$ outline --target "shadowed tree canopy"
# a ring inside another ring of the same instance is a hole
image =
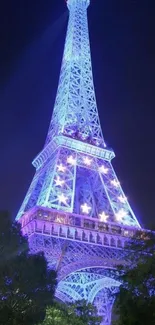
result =
[[[71,304],[71,303],[66,305],[58,304],[56,303],[54,306],[47,308],[45,320],[44,319],[43,325],[95,325],[100,325],[101,321],[101,318],[97,315],[97,311],[95,307],[91,304],[85,301],[86,300],[82,300],[80,301],[75,302],[77,303]]]
[[[20,224],[16,222],[12,223],[12,222],[7,211],[0,211],[0,265],[6,263],[10,262],[15,256],[19,255],[22,251],[26,252],[27,251],[28,253],[28,243],[27,238],[22,235]]]
[[[0,324],[11,325],[27,325],[36,324],[44,319],[47,305],[52,305],[56,283],[56,273],[48,269],[47,262],[42,252],[34,255],[30,254],[27,238],[22,236],[20,224],[12,223],[9,217],[9,214],[5,212],[0,212],[0,243],[1,247],[0,256],[0,301],[1,299],[0,308]]]
[[[122,284],[120,290],[116,296],[115,312],[118,316],[118,320],[112,324],[121,325],[145,325],[147,324],[151,325],[155,324],[155,233],[150,231],[151,232],[138,232],[134,238],[130,241],[128,247],[129,251],[128,262],[130,256],[130,268],[129,266],[125,268],[122,265],[119,269],[119,279]]]

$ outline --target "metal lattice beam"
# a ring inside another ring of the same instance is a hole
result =
[[[16,219],[21,222],[23,233],[28,235],[30,248],[32,253],[43,251],[50,267],[58,271],[58,284],[55,297],[66,302],[72,302],[83,298],[95,304],[98,310],[98,314],[102,316],[102,325],[110,325],[113,305],[114,301],[113,294],[118,288],[120,284],[111,273],[119,264],[128,263],[128,252],[125,248],[127,240],[135,234],[136,230],[141,228],[139,223],[130,206],[112,166],[111,161],[114,157],[114,152],[106,147],[101,128],[97,107],[93,81],[87,17],[87,8],[90,2],[89,0],[68,0],[67,4],[70,14],[58,88],[51,121],[45,145],[43,149],[33,161],[36,172]]]

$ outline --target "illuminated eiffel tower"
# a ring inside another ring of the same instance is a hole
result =
[[[124,246],[126,241],[140,226],[124,194],[111,163],[114,153],[111,149],[107,148],[103,137],[98,114],[93,81],[87,18],[87,10],[90,0],[68,0],[67,4],[70,14],[59,82],[53,114],[44,148],[33,161],[36,172],[27,194],[16,219],[22,223],[23,232],[28,234],[31,252],[44,251],[50,267],[57,270],[59,282],[57,287],[56,296],[63,301],[73,301],[81,299],[86,299],[97,306],[99,315],[103,317],[102,325],[111,325],[111,315],[114,297],[109,298],[109,293],[114,292],[119,285],[118,281],[111,277],[109,270],[122,261],[125,253]]]

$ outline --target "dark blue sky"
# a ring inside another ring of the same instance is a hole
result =
[[[155,5],[153,0],[146,1],[142,0],[91,0],[91,5],[89,9],[89,20],[94,80],[100,117],[104,135],[107,143],[114,149],[116,156],[113,164],[127,196],[139,220],[148,227],[155,222],[155,137],[155,43],[154,38],[155,23],[154,19],[155,13]],[[1,7],[1,29],[0,76],[1,87],[0,110],[0,208],[9,209],[13,218],[19,207],[31,182],[34,171],[31,162],[38,152],[42,149],[50,121],[57,86],[66,28],[67,18],[67,12],[65,0],[42,0],[38,1],[26,0],[7,0]]]

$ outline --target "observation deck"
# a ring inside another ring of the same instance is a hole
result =
[[[22,228],[23,234],[30,236],[34,234],[41,234],[46,236],[50,236],[58,238],[86,243],[90,244],[116,248],[119,249],[124,249],[129,238],[133,237],[139,229],[134,227],[115,224],[116,223],[107,223],[99,221],[97,218],[91,218],[85,215],[79,215],[72,213],[64,212],[37,206],[32,209],[21,217],[19,221],[20,221]],[[141,230],[142,234],[143,232],[142,228]]]
[[[44,147],[44,148],[37,156],[33,161],[32,163],[35,168],[38,169],[50,158],[54,151],[60,147],[67,148],[72,150],[76,150],[77,152],[90,155],[97,158],[104,159],[108,161],[111,161],[115,156],[113,150],[108,149],[95,146],[86,142],[77,140],[72,138],[73,137],[61,136],[56,136],[58,137],[54,137],[52,141]]]

